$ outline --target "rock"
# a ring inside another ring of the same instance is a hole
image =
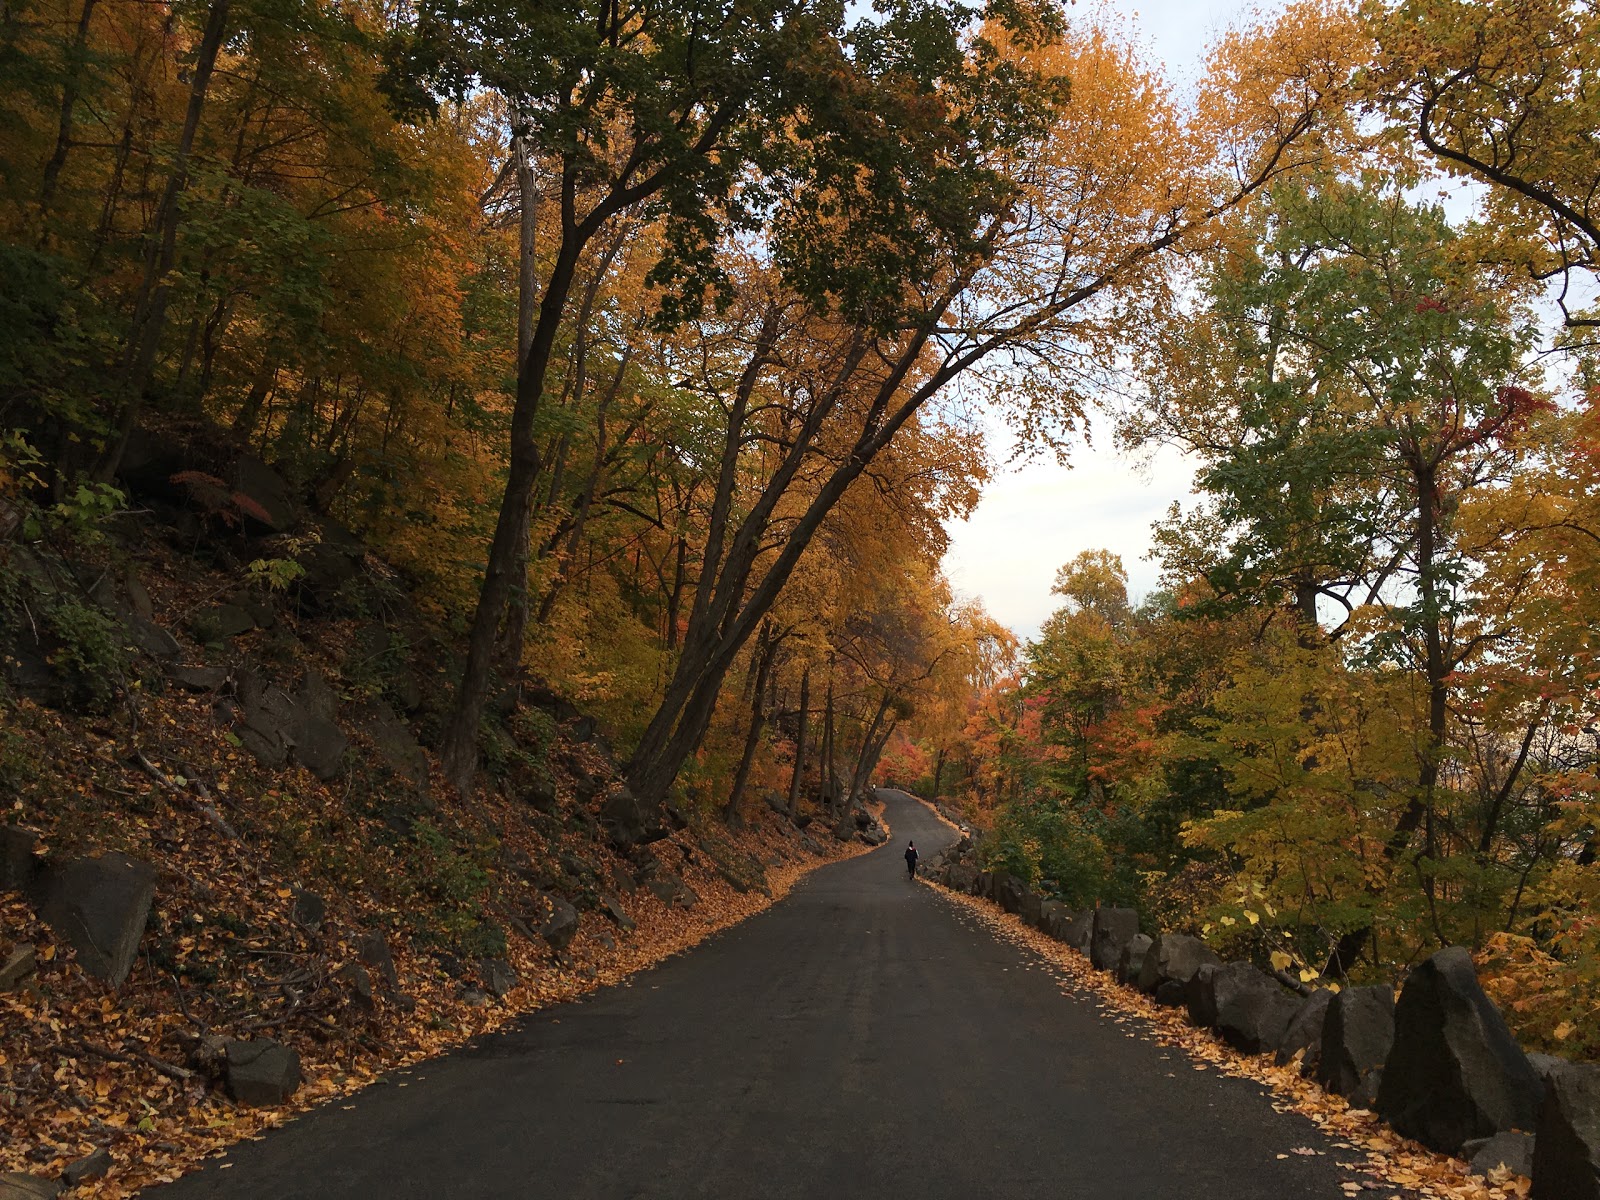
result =
[[[578,932],[580,920],[576,909],[566,901],[558,897],[548,897],[552,912],[541,925],[540,933],[544,940],[556,951],[563,951],[572,941]]]
[[[356,714],[356,725],[373,746],[379,760],[393,778],[419,793],[427,789],[429,781],[427,758],[411,729],[389,706],[380,702],[373,702],[362,707]],[[553,795],[554,788],[552,779],[549,787]]]
[[[40,861],[35,851],[39,835],[18,826],[0,824],[0,890],[26,891],[31,887]]]
[[[968,894],[971,894],[976,884],[978,873],[976,868],[968,864],[957,863],[950,866],[948,870],[948,886],[953,890]]]
[[[1540,1081],[1494,1005],[1480,988],[1468,950],[1453,946],[1434,955],[1410,973],[1395,1009],[1395,1043],[1385,1066],[1377,1098],[1377,1112],[1398,1131],[1444,1153],[1456,1154],[1464,1142],[1506,1130],[1533,1128],[1539,1109]]]
[[[126,979],[136,958],[154,896],[156,873],[150,865],[120,853],[108,852],[96,857],[81,857],[59,862],[47,861],[39,870],[34,889],[40,916],[76,950],[79,964],[86,972],[116,987]]]
[[[294,758],[319,779],[325,781],[333,779],[340,773],[349,744],[348,739],[332,720],[312,714],[300,714],[291,727]]]
[[[888,835],[881,825],[874,822],[863,829],[857,835],[864,844],[875,847],[884,844],[888,839]]]
[[[308,601],[314,606],[325,607],[333,601],[342,587],[360,574],[364,565],[366,549],[360,537],[352,531],[334,522],[323,520],[319,538],[295,555],[303,573],[297,581],[297,590],[303,604]]]
[[[617,897],[607,894],[601,894],[599,898],[599,908],[608,917],[621,929],[625,931],[631,931],[636,928],[636,924],[628,915]]]
[[[1110,971],[1115,970],[1123,950],[1139,932],[1137,911],[1130,908],[1101,907],[1096,909],[1089,953],[1091,964],[1098,969]]]
[[[479,976],[486,991],[496,998],[502,998],[517,986],[518,980],[516,973],[509,963],[503,959],[489,958],[481,961],[479,965]]]
[[[479,1008],[487,1007],[489,1000],[488,995],[480,989],[468,987],[462,993],[463,1002],[470,1007]]]
[[[376,1005],[372,976],[360,962],[348,962],[335,973],[335,978],[349,985],[351,1003],[369,1012],[375,1009]]]
[[[678,876],[669,872],[663,872],[647,880],[645,884],[646,888],[664,902],[675,907],[691,908],[700,901],[698,895]]]
[[[1394,996],[1388,984],[1363,987],[1347,987],[1334,996],[1328,1006],[1319,1053],[1319,1061],[1315,1077],[1328,1091],[1345,1096],[1357,1107],[1370,1108],[1376,1101],[1382,1073],[1395,1043],[1396,1029]]]
[[[131,643],[140,651],[154,659],[167,660],[177,657],[182,649],[170,632],[146,617],[137,614],[127,617],[125,621]]]
[[[23,1173],[0,1174],[0,1200],[52,1200],[60,1194],[62,1186],[58,1180],[49,1180]]]
[[[246,454],[236,461],[230,471],[230,481],[238,496],[249,503],[239,503],[247,529],[254,533],[282,533],[293,527],[298,517],[289,488],[282,477],[260,460]]]
[[[234,730],[244,747],[265,767],[280,767],[286,763],[293,743],[289,732],[295,718],[295,702],[285,691],[264,681],[252,673],[244,673],[240,679],[238,687],[239,717]]]
[[[666,837],[669,832],[659,805],[651,805],[640,799],[625,785],[619,785],[610,792],[600,810],[600,819],[607,829],[611,844],[619,850],[625,850]]]
[[[1500,1168],[1508,1169],[1514,1175],[1528,1177],[1532,1176],[1535,1147],[1535,1136],[1524,1132],[1506,1131],[1486,1139],[1476,1139],[1463,1144],[1461,1156],[1468,1160],[1470,1173],[1486,1176]]]
[[[1131,941],[1123,947],[1117,963],[1116,976],[1118,982],[1127,984],[1136,980],[1141,969],[1145,955],[1149,952],[1154,939],[1147,935],[1141,933],[1135,935]]]
[[[1527,1054],[1528,1062],[1543,1085],[1547,1085],[1554,1076],[1572,1065],[1569,1060],[1553,1055],[1536,1052]]]
[[[124,586],[130,608],[133,614],[145,620],[151,620],[154,616],[154,604],[147,588],[135,569],[130,564],[124,576]]]
[[[291,907],[291,919],[301,928],[310,934],[319,932],[326,918],[327,908],[325,900],[317,894],[296,888]]]
[[[1023,898],[1027,891],[1023,881],[1011,874],[998,873],[993,878],[992,897],[1006,912],[1015,914],[1021,911]]]
[[[1094,926],[1095,909],[1076,911],[1063,929],[1063,935],[1060,940],[1087,956],[1090,951]]]
[[[382,933],[377,931],[367,931],[359,937],[356,948],[359,959],[366,966],[377,972],[389,991],[397,991],[399,982],[398,975],[388,942]]]
[[[1184,1007],[1187,1002],[1187,985],[1176,980],[1165,980],[1160,983],[1153,994],[1154,1001],[1159,1005],[1166,1007],[1177,1008]]]
[[[189,624],[190,630],[196,640],[205,643],[218,643],[252,631],[258,627],[253,616],[243,608],[234,604],[220,604],[194,615]]]
[[[296,1052],[273,1039],[262,1038],[250,1040],[227,1040],[224,1054],[224,1080],[227,1093],[238,1103],[254,1107],[272,1106],[285,1103],[299,1088],[301,1081],[300,1061]]]
[[[1211,978],[1216,1015],[1213,1026],[1228,1044],[1246,1054],[1262,1054],[1275,1052],[1281,1044],[1288,1025],[1299,1009],[1299,1001],[1268,975],[1247,962],[1220,968]]]
[[[1207,963],[1221,965],[1219,957],[1197,938],[1180,934],[1164,934],[1156,938],[1146,956],[1137,982],[1140,990],[1153,994],[1163,982],[1172,981],[1186,986],[1201,965]]]
[[[1212,1027],[1216,1019],[1216,997],[1211,981],[1216,972],[1223,969],[1222,963],[1202,963],[1184,986],[1184,1002],[1190,1022],[1197,1027],[1207,1029]]]
[[[167,668],[167,676],[181,687],[194,692],[214,692],[222,688],[229,678],[228,669],[218,667],[179,665],[174,664]]]
[[[1534,1200],[1600,1200],[1600,1064],[1569,1065],[1551,1075],[1538,1115],[1532,1173]]]
[[[1029,890],[1023,895],[1019,913],[1022,919],[1031,927],[1038,927],[1042,914],[1043,897]]]
[[[0,966],[0,993],[11,990],[33,973],[37,967],[37,958],[34,946],[28,942],[17,946]]]
[[[1032,922],[1040,931],[1053,936],[1052,931],[1057,923],[1070,918],[1070,911],[1063,902],[1051,898],[1040,902],[1037,918]]]
[[[767,790],[763,795],[763,801],[771,811],[780,816],[787,817],[788,813],[787,797],[782,793],[775,790]]]
[[[63,1182],[69,1187],[74,1187],[103,1178],[112,1167],[112,1158],[107,1147],[99,1147],[90,1154],[68,1165],[63,1172]]]
[[[1301,1074],[1310,1075],[1319,1061],[1327,1011],[1335,993],[1331,989],[1323,988],[1317,990],[1302,1003],[1286,1029],[1275,1060],[1279,1066],[1289,1065],[1300,1054]]]

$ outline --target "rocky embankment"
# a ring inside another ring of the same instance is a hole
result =
[[[1472,1173],[1497,1181],[1529,1177],[1535,1200],[1600,1200],[1600,1067],[1522,1051],[1478,981],[1470,953],[1463,946],[1443,949],[1409,971],[1397,996],[1389,985],[1299,987],[1249,962],[1223,962],[1202,940],[1189,934],[1144,928],[1140,913],[1129,908],[1076,909],[1030,890],[1015,876],[980,869],[972,840],[966,838],[925,866],[926,878],[953,891],[986,899],[1079,954],[1118,983],[1150,996],[1159,1005],[1184,1011],[1191,1025],[1211,1031],[1241,1054],[1271,1056],[1359,1108],[1369,1109],[1398,1132],[1436,1151],[1466,1160]]]
[[[805,870],[882,836],[870,815],[831,825],[810,801],[793,821],[783,797],[754,798],[741,830],[723,826],[709,797],[651,809],[626,790],[600,722],[531,678],[507,683],[485,724],[483,784],[467,799],[445,787],[433,754],[458,662],[447,619],[416,601],[408,581],[266,465],[216,439],[137,436],[121,476],[130,506],[72,537],[11,527],[0,545],[0,1172],[0,1198],[127,1194],[303,1107],[343,1095],[529,1010],[623,977],[765,906]]]

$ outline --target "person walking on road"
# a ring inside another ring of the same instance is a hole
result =
[[[909,842],[904,856],[906,861],[908,872],[908,879],[915,879],[919,857],[918,853],[913,842]]]

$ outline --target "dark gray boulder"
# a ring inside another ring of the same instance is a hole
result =
[[[204,643],[218,643],[240,636],[257,628],[256,619],[242,606],[231,604],[216,605],[195,615],[189,622],[190,631],[197,641]]]
[[[0,1200],[51,1200],[60,1195],[62,1188],[61,1182],[53,1179],[46,1179],[26,1173],[0,1173]]]
[[[479,976],[485,991],[497,998],[502,998],[517,986],[518,976],[507,960],[495,958],[486,958],[479,963]]]
[[[374,987],[369,971],[360,962],[348,962],[337,971],[334,977],[348,987],[350,1003],[367,1012],[373,1011],[376,1006]]]
[[[1527,1056],[1530,1065],[1539,1079],[1542,1087],[1547,1085],[1554,1076],[1572,1065],[1570,1061],[1561,1057],[1544,1053],[1531,1052]]]
[[[645,881],[645,887],[659,899],[671,906],[685,909],[694,907],[699,901],[699,896],[682,878],[672,872],[662,872]]]
[[[1503,1167],[1516,1176],[1528,1177],[1532,1176],[1535,1147],[1535,1136],[1524,1132],[1506,1131],[1486,1139],[1476,1139],[1463,1144],[1462,1157],[1468,1160],[1470,1173],[1486,1176]]]
[[[1038,917],[1034,923],[1036,928],[1049,935],[1054,936],[1053,929],[1057,921],[1067,919],[1070,915],[1070,911],[1062,901],[1051,899],[1041,900]]]
[[[357,942],[357,955],[364,965],[377,973],[389,991],[397,991],[399,984],[398,974],[388,942],[382,933],[377,931],[367,931],[361,935]]]
[[[1010,874],[1001,873],[994,876],[992,898],[1008,913],[1021,913],[1023,898],[1027,893],[1027,889],[1021,880]]]
[[[1212,980],[1215,974],[1225,968],[1219,963],[1202,963],[1184,986],[1184,1005],[1187,1010],[1190,1023],[1199,1028],[1212,1028],[1216,1019],[1216,998]]]
[[[1395,1043],[1385,1066],[1377,1097],[1377,1113],[1398,1131],[1442,1152],[1456,1154],[1464,1142],[1506,1130],[1533,1128],[1539,1107],[1540,1081],[1498,1011],[1480,987],[1467,949],[1453,946],[1432,956],[1410,973],[1395,1008]]]
[[[298,1090],[302,1079],[298,1053],[271,1038],[247,1040],[228,1040],[224,1052],[224,1083],[229,1096],[241,1104],[254,1107],[275,1106],[286,1102]]]
[[[37,969],[37,957],[35,947],[29,943],[24,943],[15,947],[0,966],[0,992],[10,991],[17,986]]]
[[[1284,1066],[1294,1061],[1296,1054],[1300,1055],[1301,1074],[1309,1076],[1313,1073],[1319,1060],[1327,1011],[1335,993],[1331,989],[1321,988],[1304,1000],[1286,1028],[1275,1059],[1277,1065]]]
[[[1187,985],[1176,980],[1165,980],[1158,985],[1153,994],[1154,1001],[1160,1006],[1174,1008],[1180,1008],[1185,1007],[1187,1000]]]
[[[362,706],[354,715],[355,727],[373,747],[379,761],[389,774],[391,782],[403,785],[407,790],[419,793],[426,791],[429,783],[428,764],[421,746],[409,727],[386,702],[374,701]],[[547,803],[534,801],[536,807],[547,809],[553,806],[556,798],[553,778],[545,771],[539,781],[548,785],[550,795]]]
[[[1248,963],[1238,963],[1218,970],[1212,977],[1212,991],[1215,1016],[1213,1027],[1229,1045],[1246,1054],[1261,1054],[1275,1052],[1281,1044],[1288,1025],[1298,1011],[1299,1001],[1270,976]]]
[[[1569,1065],[1551,1075],[1539,1112],[1532,1170],[1534,1200],[1600,1200],[1600,1064]]]
[[[258,534],[282,533],[293,527],[298,517],[290,489],[281,476],[259,459],[246,455],[236,461],[230,471],[230,480],[237,495],[249,503],[239,503],[247,531]]]
[[[26,891],[30,888],[40,861],[36,851],[38,835],[19,826],[0,824],[0,890]]]
[[[1116,977],[1118,982],[1126,984],[1136,980],[1141,969],[1145,955],[1149,952],[1154,939],[1148,935],[1139,933],[1121,950],[1116,969]]]
[[[1395,1044],[1396,1032],[1395,1003],[1392,989],[1387,985],[1344,988],[1331,999],[1326,1016],[1315,1078],[1328,1091],[1347,1097],[1356,1107],[1369,1108],[1376,1102],[1383,1071]]]
[[[864,844],[875,847],[884,844],[888,839],[887,831],[878,823],[872,821],[866,828],[859,831],[858,837]]]
[[[102,1146],[85,1156],[68,1165],[63,1171],[62,1180],[69,1187],[77,1187],[103,1178],[112,1167],[112,1158],[108,1149]]]
[[[184,689],[196,692],[214,692],[222,688],[229,678],[228,669],[221,667],[200,666],[173,664],[166,669],[167,677]]]
[[[1181,986],[1187,985],[1202,964],[1220,965],[1221,959],[1198,938],[1181,934],[1164,934],[1156,938],[1144,961],[1137,983],[1140,990],[1153,994],[1163,982],[1175,982]]]
[[[577,910],[563,898],[547,897],[551,911],[540,926],[540,935],[556,951],[562,951],[573,941],[579,929],[580,919]]]
[[[1019,913],[1023,920],[1031,927],[1037,928],[1042,916],[1043,897],[1034,892],[1030,891],[1024,893]]]
[[[953,890],[964,893],[971,894],[974,889],[978,875],[976,868],[968,864],[957,863],[951,865],[948,870],[948,886]]]
[[[1090,950],[1094,927],[1095,909],[1076,911],[1066,923],[1059,940],[1087,956]]]
[[[36,876],[34,891],[40,916],[76,950],[79,965],[91,975],[117,987],[127,978],[135,960],[154,896],[156,872],[149,864],[114,851],[95,856],[45,862]]]
[[[1098,969],[1110,971],[1115,970],[1123,950],[1138,933],[1138,912],[1130,908],[1100,907],[1095,912],[1089,955],[1092,965]]]
[[[636,928],[636,924],[628,915],[617,897],[607,894],[602,894],[599,898],[599,909],[621,929],[625,931],[631,931]]]
[[[608,795],[600,811],[600,819],[607,829],[611,844],[620,851],[665,838],[669,831],[659,806],[651,805],[640,799],[626,785],[618,785]],[[854,836],[853,822],[850,836]]]
[[[129,639],[133,646],[150,657],[159,660],[170,660],[181,654],[181,647],[171,633],[145,616],[131,615],[125,619]]]
[[[302,889],[295,889],[291,906],[291,919],[302,929],[308,933],[316,933],[320,931],[326,919],[327,911],[326,901],[319,895]]]

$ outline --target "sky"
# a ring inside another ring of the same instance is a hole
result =
[[[1177,451],[1165,450],[1146,463],[1118,453],[1108,418],[1094,423],[1092,445],[1074,446],[1069,469],[1050,459],[1011,469],[998,466],[971,518],[948,525],[952,541],[943,566],[958,595],[981,598],[990,614],[1028,639],[1061,601],[1049,591],[1058,567],[1086,549],[1107,549],[1122,556],[1135,602],[1157,586],[1158,565],[1148,559],[1152,523],[1164,515],[1172,502],[1189,499],[1194,469]],[[1125,16],[1156,62],[1164,63],[1167,78],[1179,86],[1198,78],[1206,45],[1216,36],[1258,7],[1234,0],[1112,0],[1103,6]],[[1011,446],[1002,429],[995,428],[990,450],[1003,462]],[[1086,15],[1097,7],[1084,3],[1076,7]]]

